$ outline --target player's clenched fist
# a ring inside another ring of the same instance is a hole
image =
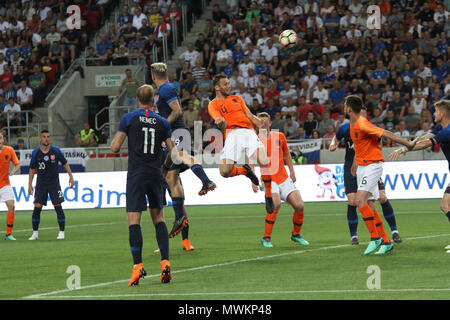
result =
[[[28,190],[29,195],[33,195],[34,191],[34,189],[30,184]]]
[[[218,129],[224,130],[226,127],[226,122],[224,118],[222,117],[220,117],[215,120],[215,124],[220,128]]]

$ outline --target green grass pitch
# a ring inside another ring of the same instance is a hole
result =
[[[450,244],[450,224],[439,208],[440,200],[392,201],[403,243],[395,244],[395,250],[386,256],[362,256],[370,237],[360,215],[358,230],[361,245],[351,247],[346,217],[346,202],[305,203],[305,217],[302,233],[310,246],[302,246],[290,241],[293,210],[284,203],[280,209],[272,236],[273,248],[263,248],[259,243],[264,231],[265,205],[193,206],[187,208],[190,221],[190,239],[196,250],[189,253],[181,249],[181,234],[170,240],[170,258],[172,266],[172,281],[168,284],[160,284],[159,254],[152,253],[157,247],[154,229],[148,213],[143,214],[143,263],[149,275],[136,287],[127,287],[132,268],[132,260],[128,242],[128,231],[125,209],[66,210],[66,240],[56,240],[58,230],[55,211],[51,210],[42,212],[39,241],[28,241],[31,231],[31,212],[17,212],[13,234],[18,241],[0,241],[0,299],[168,299],[172,300],[205,299],[259,299],[268,300],[283,299],[450,299],[450,256],[443,247]],[[72,265],[79,266],[81,289],[71,291],[66,284],[71,274],[66,271]],[[368,289],[367,282],[373,274],[368,272],[369,266],[378,266],[381,289]],[[165,211],[169,231],[173,222],[173,210],[169,206]],[[0,215],[0,237],[4,237],[6,215],[4,211]],[[383,218],[386,231],[388,226]]]

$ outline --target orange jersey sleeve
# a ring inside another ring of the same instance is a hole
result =
[[[288,150],[287,142],[285,137],[283,133],[271,131],[269,139],[266,139],[262,136],[258,136],[266,148],[267,152],[270,162],[269,168],[271,177],[273,182],[280,184],[284,182],[288,177],[288,175],[284,165],[284,152]]]
[[[383,161],[384,162],[382,151],[379,145],[378,140],[384,133],[384,129],[377,127],[372,124],[364,117],[360,117],[354,125],[350,122],[350,135],[354,145],[355,156],[355,160],[358,165],[368,165],[372,163]]]
[[[9,175],[9,171],[10,163],[11,162],[15,165],[19,164],[19,161],[16,154],[15,155],[14,149],[8,146],[4,146],[1,151],[0,154],[0,188],[2,188],[8,185],[10,185]]]
[[[243,99],[238,96],[231,95],[222,100],[213,99],[210,103],[208,107],[209,114],[214,120],[220,117],[224,118],[226,122],[226,129],[245,128],[254,129],[253,124],[246,114],[246,110],[248,110]]]

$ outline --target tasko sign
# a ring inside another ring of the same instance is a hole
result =
[[[404,162],[386,162],[383,166],[383,179],[388,197],[394,199],[441,198],[450,181],[447,161],[406,161]],[[125,207],[126,201],[126,172],[99,172],[97,173],[73,173],[76,183],[74,189],[68,186],[68,176],[65,172],[60,174],[61,187],[65,197],[64,208],[102,208]],[[264,203],[264,192],[260,191],[255,194],[247,177],[241,176],[226,179],[221,177],[217,168],[205,169],[207,174],[217,185],[217,189],[202,197],[197,194],[201,187],[201,181],[189,170],[181,174],[182,181],[185,193],[185,205],[206,205],[221,204]],[[307,202],[328,201],[346,201],[342,164],[295,165],[296,185],[301,193],[303,200]],[[15,196],[17,210],[33,210],[33,196],[28,195],[28,175],[15,175],[10,178]],[[54,209],[49,199],[46,209]],[[260,175],[259,169],[256,167],[256,174]]]

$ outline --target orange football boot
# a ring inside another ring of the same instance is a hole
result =
[[[139,282],[140,278],[144,278],[147,274],[146,270],[144,268],[142,263],[138,263],[133,269],[131,279],[129,283],[128,282],[128,286],[134,286],[139,284]]]
[[[162,260],[160,264],[162,272],[161,277],[161,282],[164,283],[169,283],[171,279],[171,273],[170,264],[169,260]]]
[[[183,241],[182,239],[182,246],[183,250],[190,251],[196,250],[195,249],[190,243],[188,239],[184,239]]]

